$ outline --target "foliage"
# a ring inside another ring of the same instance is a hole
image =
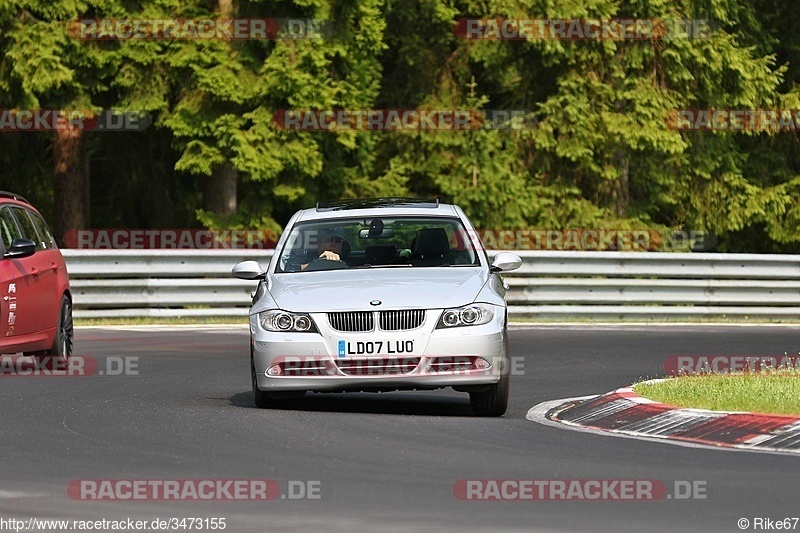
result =
[[[329,0],[140,0],[10,0],[0,6],[0,108],[116,109],[149,113],[154,124],[142,133],[88,133],[85,158],[90,178],[89,211],[93,227],[222,227],[279,229],[296,209],[330,198],[413,195],[434,196],[461,205],[479,228],[668,228],[712,231],[721,251],[790,252],[800,250],[800,140],[795,132],[676,131],[665,118],[675,109],[800,109],[800,42],[797,10],[783,0],[522,0],[518,1],[426,0],[420,2]],[[80,18],[188,19],[228,16],[325,20],[333,31],[318,38],[255,40],[80,40],[70,33],[70,22]],[[705,19],[713,22],[713,31],[702,38],[659,38],[639,40],[464,40],[454,33],[454,24],[462,18],[577,19],[586,18]],[[524,110],[528,118],[523,129],[484,128],[456,131],[283,130],[273,118],[280,110],[387,109]],[[4,132],[0,134],[0,186],[31,196],[49,216],[54,204],[50,133]],[[235,170],[239,184],[237,209],[230,215],[209,209],[202,187],[225,165]]]

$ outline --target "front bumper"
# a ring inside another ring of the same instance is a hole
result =
[[[332,391],[432,389],[453,386],[473,386],[490,385],[498,382],[502,372],[508,372],[508,366],[504,361],[504,309],[498,307],[491,322],[482,325],[439,329],[434,329],[443,310],[428,310],[425,322],[417,329],[405,331],[376,331],[361,333],[346,333],[333,330],[328,323],[326,313],[311,313],[319,333],[281,333],[266,331],[259,322],[257,314],[250,316],[251,345],[258,388],[263,391]],[[392,343],[413,341],[413,351],[402,353],[376,353],[369,355],[340,355],[340,341],[351,343]]]

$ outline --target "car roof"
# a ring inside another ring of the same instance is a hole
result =
[[[15,193],[10,192],[6,191],[0,191],[0,200],[7,199],[14,200],[21,203],[27,204],[29,206],[33,206],[27,199],[22,196]]]
[[[378,198],[374,199],[344,200],[329,202],[319,202],[315,208],[305,209],[298,212],[296,222],[348,218],[392,217],[399,216],[439,216],[460,217],[456,206],[449,204],[442,204],[436,199],[404,198]]]

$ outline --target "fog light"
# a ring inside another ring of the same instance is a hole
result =
[[[476,369],[481,370],[485,370],[491,367],[491,364],[486,360],[482,358],[477,358],[475,361],[475,365]]]
[[[271,376],[278,376],[282,374],[282,370],[280,365],[276,364],[271,366],[270,366],[266,372],[266,375]]]

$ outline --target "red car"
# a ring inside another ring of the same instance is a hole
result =
[[[26,355],[35,355],[44,360],[66,362],[72,352],[73,337],[72,300],[66,264],[45,221],[39,213],[27,200],[16,194],[0,191],[0,241],[2,256],[0,260],[0,354],[10,354],[22,352]]]

